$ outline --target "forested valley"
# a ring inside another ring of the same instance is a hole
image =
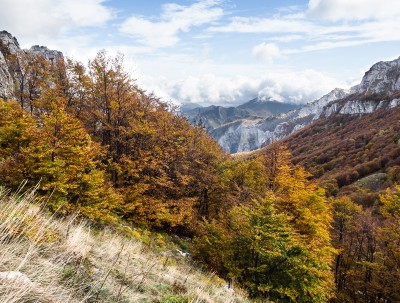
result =
[[[110,57],[104,50],[86,64],[60,57],[53,61],[32,53],[9,54],[8,60],[15,84],[15,98],[0,101],[0,185],[15,191],[35,187],[38,195],[46,200],[46,210],[58,217],[76,215],[88,221],[93,228],[101,229],[106,226],[140,228],[188,238],[190,251],[194,259],[230,283],[237,283],[246,290],[251,300],[267,302],[354,302],[383,303],[400,302],[400,187],[395,185],[400,178],[394,165],[385,187],[362,197],[331,190],[333,183],[319,182],[299,164],[293,164],[290,151],[279,141],[256,153],[244,156],[232,156],[225,153],[202,127],[192,127],[176,107],[141,89],[125,70],[123,56]]]

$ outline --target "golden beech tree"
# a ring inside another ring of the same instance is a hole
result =
[[[43,55],[23,51],[9,56],[10,70],[13,75],[15,90],[15,94],[19,101],[22,108],[27,110],[32,115],[36,114],[35,112],[36,106],[35,102],[39,99],[43,90],[51,86],[50,76],[51,64]]]
[[[34,126],[34,121],[20,106],[17,102],[0,100],[0,181],[8,186],[15,188],[19,186],[25,179],[29,178],[28,168],[25,164],[26,155],[23,150],[31,143],[32,137],[28,131]]]
[[[41,115],[37,127],[31,130],[32,142],[25,150],[27,158],[26,166],[30,168],[32,180],[40,180],[39,190],[50,195],[49,206],[54,212],[59,208],[61,213],[70,213],[78,211],[83,215],[94,221],[111,221],[120,205],[120,198],[106,182],[104,174],[99,168],[100,147],[92,141],[79,120],[69,115],[64,109],[65,100],[57,97],[53,102],[51,110]]]

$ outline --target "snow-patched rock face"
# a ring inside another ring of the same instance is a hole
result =
[[[289,112],[264,119],[250,125],[244,126],[245,119],[240,123],[231,124],[226,134],[220,131],[213,130],[212,134],[217,140],[224,150],[232,153],[257,149],[271,142],[271,140],[279,140],[311,123],[313,121],[322,117],[328,117],[335,114],[348,115],[353,115],[368,114],[382,108],[392,108],[400,105],[400,98],[395,98],[394,94],[400,93],[400,58],[392,61],[375,63],[364,76],[360,84],[355,86],[348,90],[341,89],[337,88],[316,101],[307,104],[298,109]]]
[[[298,117],[301,118],[306,117],[310,115],[314,115],[313,119],[316,120],[315,119],[319,118],[325,106],[329,103],[335,100],[341,99],[348,95],[349,94],[349,90],[342,89],[338,88],[336,88],[321,98],[313,102],[309,103],[305,105],[299,110]]]
[[[339,98],[342,98],[348,95],[348,91],[337,88],[316,101],[309,103],[298,109],[294,110],[262,120],[254,121],[249,121],[245,119],[239,122],[233,123],[224,129],[217,129],[211,132],[212,136],[216,139],[222,148],[229,153],[233,153],[254,150],[270,143],[274,140],[278,140],[283,138],[289,134],[300,129],[310,123],[314,120],[319,118],[324,112],[326,105]]]

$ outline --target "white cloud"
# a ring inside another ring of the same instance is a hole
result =
[[[340,20],[356,20],[379,19],[391,18],[400,16],[400,1],[396,0],[310,0],[308,6],[310,16],[322,19],[326,19],[335,21]]]
[[[292,15],[288,15],[287,17],[264,18],[244,17],[233,17],[227,25],[209,27],[208,31],[212,32],[229,33],[299,33],[305,33],[310,32],[317,28],[312,23],[306,20],[302,19],[298,19],[292,18]]]
[[[336,80],[320,72],[313,70],[306,70],[301,72],[288,72],[268,75],[260,82],[258,96],[260,98],[269,98],[283,102],[290,102],[299,104],[303,104],[317,99],[330,91],[335,87],[342,87],[343,85]]]
[[[280,35],[282,36],[278,36],[270,37],[269,39],[270,41],[283,42],[287,43],[288,42],[297,41],[302,39],[304,37],[301,35]]]
[[[238,75],[233,77],[219,76],[215,74],[205,74],[198,76],[191,76],[178,80],[163,78],[151,79],[147,78],[144,82],[144,87],[151,87],[156,94],[177,104],[191,102],[207,105],[216,104],[227,106],[234,106],[250,100],[256,97],[262,98],[273,99],[282,102],[290,102],[300,104],[306,103],[317,99],[331,90],[335,87],[342,86],[338,81],[313,70],[308,70],[301,72],[279,72],[266,74],[261,77],[253,77]]]
[[[277,58],[282,57],[279,47],[276,44],[272,43],[266,43],[264,42],[253,47],[252,51],[252,55],[257,58],[267,63],[272,64],[273,60]]]
[[[50,0],[37,0],[33,1],[27,0],[2,0],[0,14],[0,28],[7,30],[19,38],[32,41],[41,38],[55,37],[69,30],[90,26],[99,26],[103,25],[114,17],[113,10],[103,5],[104,0],[60,0],[56,1]]]
[[[193,27],[200,26],[217,20],[223,16],[224,12],[222,8],[217,5],[221,2],[217,0],[206,0],[197,2],[189,6],[185,6],[171,3],[163,5],[163,13],[155,20],[140,16],[131,16],[122,23],[119,28],[120,32],[136,37],[143,44],[155,48],[171,46],[175,45],[179,40],[179,32],[187,32]]]
[[[280,14],[265,18],[245,17],[233,17],[226,24],[210,27],[208,31],[214,33],[276,34],[265,39],[265,44],[256,46],[253,50],[253,54],[260,57],[264,54],[267,61],[271,61],[275,54],[287,55],[304,52],[309,52],[327,49],[350,47],[359,45],[389,41],[400,41],[400,0],[309,0],[307,8],[296,7],[296,14],[291,10],[281,10]],[[281,43],[296,42],[297,49],[283,49],[277,45],[273,46],[272,41]]]

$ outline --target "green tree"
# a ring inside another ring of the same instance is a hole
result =
[[[327,302],[333,295],[334,286],[331,266],[335,251],[332,246],[329,232],[332,219],[331,209],[325,198],[324,191],[306,179],[307,175],[301,167],[292,165],[289,160],[289,155],[284,148],[280,147],[271,154],[263,155],[248,160],[254,170],[239,164],[242,169],[231,176],[235,176],[233,184],[256,194],[256,199],[233,203],[227,212],[212,220],[204,222],[201,232],[195,241],[195,256],[209,264],[226,276],[237,280],[247,287],[252,295],[278,302]],[[259,174],[256,163],[263,163],[264,178],[258,178]],[[264,198],[260,197],[260,189],[265,189]],[[249,172],[249,175],[241,175],[240,172]]]

